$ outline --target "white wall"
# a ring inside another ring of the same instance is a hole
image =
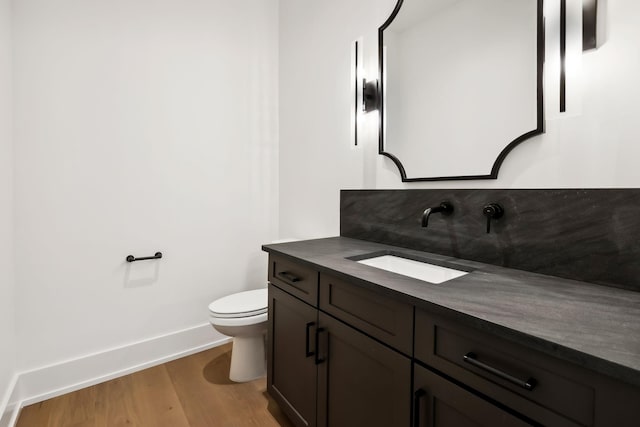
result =
[[[4,403],[8,398],[9,387],[15,370],[16,356],[14,318],[14,297],[13,252],[13,162],[11,124],[11,37],[10,4],[9,0],[0,0],[0,418],[2,415]]]
[[[126,1],[21,0],[15,2],[15,119],[17,328],[20,370],[30,369],[206,323],[208,303],[228,293],[265,286],[266,258],[259,246],[277,236],[277,0],[150,0]],[[126,255],[147,256],[162,250],[164,259],[126,264]]]
[[[376,76],[377,27],[387,19],[397,0],[350,1],[348,7],[337,0],[324,2],[281,1],[280,18],[281,77],[280,93],[281,111],[280,124],[281,234],[295,233],[306,236],[339,234],[339,217],[338,206],[339,190],[346,188],[512,188],[595,187],[639,187],[640,183],[637,161],[640,156],[640,146],[637,142],[640,131],[640,79],[640,28],[636,25],[640,14],[640,3],[635,0],[600,1],[606,28],[605,41],[599,49],[582,54],[582,89],[579,102],[573,102],[568,113],[563,115],[547,109],[546,134],[523,143],[511,152],[503,164],[498,179],[459,182],[401,183],[397,167],[388,159],[377,155],[377,133],[370,131],[364,144],[356,149],[350,149],[347,118],[350,99],[346,81],[349,77],[348,48],[353,39],[362,34],[367,53],[369,75]],[[556,107],[557,93],[545,93],[551,107]],[[311,103],[300,96],[312,87],[314,95]],[[466,161],[463,156],[454,161]]]
[[[338,0],[316,1],[280,0],[280,90],[279,94],[280,110],[280,230],[282,236],[311,237],[334,235],[338,233],[339,188],[361,188],[366,171],[362,151],[351,147],[350,118],[352,104],[350,62],[352,41],[365,34],[365,43],[371,43],[376,33],[376,18],[388,13],[381,1],[353,0],[348,1]]]

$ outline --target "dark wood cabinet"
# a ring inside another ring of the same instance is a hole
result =
[[[364,426],[371,427],[410,426],[411,359],[393,350],[324,313],[319,313],[319,324],[321,328],[319,351],[321,362],[318,366],[318,427],[345,427]]]
[[[283,410],[294,423],[299,426],[316,426],[317,374],[317,366],[315,362],[314,338],[317,324],[317,309],[303,302],[274,286],[270,285],[268,290],[269,296],[269,322],[267,350],[267,389],[269,393],[279,404]]]
[[[411,358],[346,324],[341,320],[317,309],[318,301],[310,297],[313,287],[312,278],[317,275],[294,263],[270,262],[273,278],[281,270],[287,272],[285,279],[295,276],[297,281],[272,281],[269,286],[268,374],[267,390],[297,426],[345,427],[361,426],[374,427],[409,427],[411,414]],[[372,328],[390,308],[384,308],[384,300],[353,288],[344,282],[335,295],[331,309],[338,315],[352,316],[356,314],[371,321]],[[412,352],[413,306],[405,304],[391,304],[390,313],[400,312],[404,323],[398,324],[405,351]],[[345,298],[341,291],[358,298]],[[388,334],[392,341],[396,341],[395,333]],[[299,284],[303,281],[305,292],[301,292]]]
[[[545,353],[533,350],[502,335],[481,330],[435,308],[415,307],[411,300],[340,278],[336,275],[316,271],[308,265],[288,258],[271,256],[269,264],[269,280],[268,391],[297,426],[342,427],[457,427],[476,426],[629,427],[638,425],[640,418],[640,392],[638,388]]]

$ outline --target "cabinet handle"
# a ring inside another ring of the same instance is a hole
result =
[[[426,391],[422,389],[419,389],[414,392],[414,415],[413,426],[416,427],[420,427],[420,412],[421,406],[420,408],[421,401],[424,396],[426,396]]]
[[[315,322],[308,322],[306,325],[306,330],[305,351],[305,357],[309,357],[314,355],[316,353],[311,351],[310,351],[309,347],[310,343],[310,328],[315,325]],[[316,345],[316,351],[317,349],[317,343]]]
[[[477,360],[477,356],[474,352],[469,352],[463,357],[464,361],[480,369],[493,374],[505,380],[523,388],[529,391],[533,390],[537,384],[537,382],[534,378],[530,378],[525,381],[519,379],[498,369],[481,362]]]
[[[315,358],[314,360],[316,365],[325,362],[326,359],[323,357],[319,357],[319,346],[320,334],[326,331],[326,329],[324,328],[318,328],[316,329],[315,340]]]
[[[289,272],[285,271],[277,273],[277,276],[281,278],[290,282],[295,283],[301,281],[302,279]]]

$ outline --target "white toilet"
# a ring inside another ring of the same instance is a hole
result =
[[[266,288],[232,294],[212,302],[209,306],[209,319],[213,327],[222,334],[233,337],[233,345],[229,378],[236,382],[244,382],[256,379],[266,374],[265,342],[265,336],[267,329],[268,292]]]

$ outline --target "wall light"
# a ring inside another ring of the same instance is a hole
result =
[[[360,121],[362,113],[362,87],[361,83],[363,72],[363,60],[362,37],[361,37],[352,42],[351,57],[351,89],[352,97],[351,114],[352,146],[358,146],[360,129],[361,126]]]
[[[366,79],[362,79],[363,89],[363,97],[362,108],[363,112],[368,113],[379,109],[379,88],[378,81],[376,80],[367,81]]]
[[[560,58],[559,93],[559,111],[564,114],[567,110],[568,98],[575,97],[580,92],[578,86],[580,86],[579,57],[581,53],[598,47],[597,32],[598,22],[597,18],[598,10],[598,0],[560,0],[560,9],[559,13],[560,23],[559,44]],[[568,97],[568,93],[574,94]],[[568,80],[571,87],[567,85]]]
[[[597,22],[598,0],[583,0],[583,51],[597,48]]]
[[[358,147],[361,136],[366,133],[372,128],[373,124],[372,120],[374,115],[368,115],[366,114],[379,109],[379,85],[377,79],[367,80],[364,65],[364,53],[362,36],[352,42],[351,55],[351,96],[352,100],[351,111],[352,122],[351,133],[352,137],[351,142],[354,147]]]

